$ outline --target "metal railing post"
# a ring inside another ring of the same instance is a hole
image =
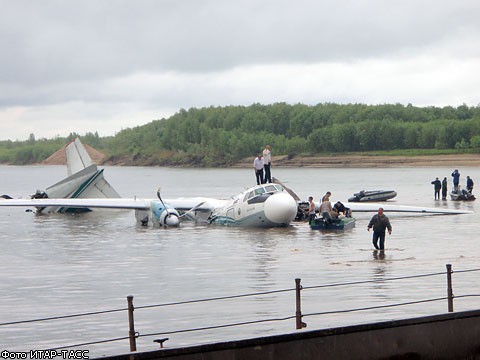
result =
[[[129,335],[130,351],[136,351],[136,335],[134,325],[134,316],[133,314],[134,310],[133,301],[133,297],[134,296],[131,295],[127,296],[128,309],[129,327]]]
[[[451,264],[446,264],[447,274],[447,288],[448,308],[448,312],[453,312],[453,299],[454,297],[452,287],[452,268]]]
[[[306,327],[306,323],[302,322],[301,303],[301,297],[300,292],[302,288],[301,283],[300,285],[301,279],[296,277],[295,281],[296,287],[296,329],[301,329],[305,327]]]

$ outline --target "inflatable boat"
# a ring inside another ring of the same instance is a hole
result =
[[[451,200],[456,201],[473,201],[476,199],[474,195],[466,190],[462,189],[464,190],[452,191],[450,194]]]
[[[385,201],[393,198],[398,194],[392,190],[379,190],[367,191],[363,190],[355,194],[347,200],[350,202],[367,202],[371,201],[374,202]]]

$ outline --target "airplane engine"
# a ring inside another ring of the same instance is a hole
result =
[[[161,214],[159,221],[160,226],[179,226],[179,215],[177,211],[173,209],[165,209]]]
[[[179,226],[180,220],[180,216],[176,209],[175,209],[170,206],[159,201],[153,201],[151,204],[151,210],[152,218],[155,219],[155,225],[162,226]]]

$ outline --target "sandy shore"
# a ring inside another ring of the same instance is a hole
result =
[[[342,155],[309,157],[299,157],[289,158],[286,156],[277,156],[272,159],[273,166],[284,167],[303,167],[324,168],[347,167],[353,168],[390,167],[429,167],[448,166],[453,168],[462,167],[471,167],[480,166],[480,154],[465,154],[461,155],[446,155],[424,156],[384,156],[362,155]],[[236,167],[251,167],[253,163],[253,156],[252,159],[245,159],[237,164]]]
[[[355,168],[390,167],[431,167],[446,166],[454,168],[459,167],[469,167],[480,166],[480,154],[465,154],[461,155],[445,155],[423,156],[385,156],[363,155],[338,155],[326,156],[304,157],[299,156],[291,158],[285,155],[279,156],[272,157],[273,166],[284,167],[301,167],[324,168],[346,167]],[[65,150],[63,147],[47,159],[41,163],[45,165],[61,165],[66,164]],[[105,155],[87,145],[84,145],[94,162],[99,165],[102,165]],[[253,166],[253,157],[244,159],[231,167],[248,168]],[[123,164],[108,164],[114,166]]]

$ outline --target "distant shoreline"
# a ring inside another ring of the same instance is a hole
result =
[[[287,156],[281,156],[273,157],[272,162],[273,167],[299,167],[322,168],[334,168],[345,167],[349,168],[402,167],[433,167],[446,166],[456,168],[464,166],[471,167],[480,166],[480,154],[455,154],[453,155],[436,155],[414,156],[402,156],[348,155],[321,156],[309,157],[301,157],[301,156],[290,158]],[[251,161],[246,158],[232,167],[251,167],[253,162],[253,156]]]
[[[445,166],[455,168],[464,166],[471,167],[480,166],[480,154],[460,154],[438,155],[402,156],[368,155],[363,155],[359,154],[351,155],[343,155],[342,154],[327,156],[300,156],[290,157],[286,155],[277,156],[273,156],[272,161],[273,167],[295,167],[318,168],[338,168],[342,167],[351,168],[372,168],[405,167],[434,167]],[[137,164],[120,160],[116,163],[110,161],[103,163],[103,156],[96,154],[92,157],[97,165],[122,166],[136,166]],[[57,155],[52,156],[41,163],[43,165],[66,165],[66,158]],[[248,168],[252,167],[254,156],[247,158],[226,167],[240,168]],[[186,165],[181,167],[191,168],[196,166]]]

